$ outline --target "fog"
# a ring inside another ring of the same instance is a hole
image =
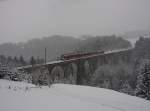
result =
[[[7,42],[16,42],[23,41],[27,40],[31,38],[39,38],[41,37],[55,35],[55,34],[66,35],[78,36],[85,35],[104,35],[119,34],[127,31],[138,30],[150,30],[150,12],[149,14],[150,8],[150,0],[0,0],[0,43]]]

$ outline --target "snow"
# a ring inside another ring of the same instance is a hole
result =
[[[86,86],[73,85],[63,84],[55,84],[50,87],[50,88],[45,86],[40,88],[31,84],[19,82],[13,82],[4,80],[0,80],[0,111],[150,111],[150,102],[143,99],[131,96],[125,94],[110,90],[106,89],[92,87]]]
[[[128,42],[129,40],[134,47],[136,42],[138,39],[139,41],[139,37],[135,37],[137,38],[127,38]]]
[[[110,50],[105,52],[104,54],[108,54],[121,52],[128,51],[129,50],[133,50],[132,46],[131,48],[122,49]]]
[[[48,65],[52,64],[56,64],[64,62],[63,60],[55,60],[57,61],[52,61],[45,63]]]

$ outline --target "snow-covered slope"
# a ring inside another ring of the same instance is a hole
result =
[[[136,97],[134,97],[120,93],[110,90],[99,88],[90,87],[84,86],[71,85],[63,84],[55,84],[50,87],[51,88],[45,87],[39,88],[31,84],[15,82],[6,81],[4,80],[0,80],[0,111],[150,111],[150,102]]]

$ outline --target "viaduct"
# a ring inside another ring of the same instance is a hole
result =
[[[133,50],[132,48],[128,49],[125,49],[109,51],[105,52],[102,54],[98,54],[90,56],[81,57],[81,58],[65,60],[61,60],[49,62],[45,64],[38,64],[33,66],[31,65],[20,67],[18,67],[18,70],[23,71],[25,71],[32,74],[34,81],[36,82],[40,76],[44,77],[46,80],[48,84],[55,83],[61,83],[80,84],[84,84],[83,81],[87,83],[90,79],[92,75],[98,67],[107,64],[117,64],[121,61],[127,62],[131,62],[131,58]]]

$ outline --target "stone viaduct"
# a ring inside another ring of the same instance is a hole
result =
[[[116,50],[104,52],[103,54],[99,54],[90,56],[87,56],[75,59],[67,60],[61,60],[49,62],[45,64],[40,64],[32,66],[31,65],[22,67],[19,67],[18,70],[27,72],[33,74],[34,78],[38,78],[39,76],[44,75],[47,80],[48,85],[49,84],[54,83],[62,83],[79,84],[83,84],[83,80],[84,81],[88,82],[92,75],[98,67],[107,64],[116,64],[120,62],[120,61],[129,62],[131,61],[131,57],[132,55],[133,49],[123,49],[121,50]]]

